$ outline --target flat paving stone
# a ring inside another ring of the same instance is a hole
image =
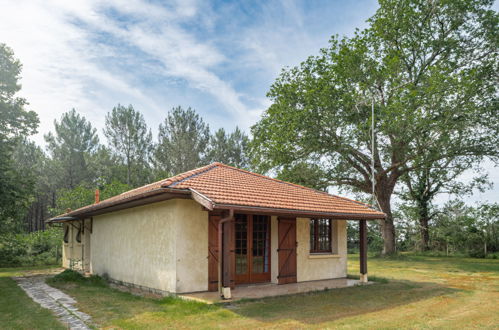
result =
[[[26,277],[12,277],[17,283],[27,294],[34,301],[39,304],[44,308],[51,310],[63,324],[67,325],[69,329],[80,329],[85,330],[90,329],[91,319],[89,315],[80,311],[73,305],[76,304],[76,300],[59,290],[50,286],[45,283],[47,276],[30,276]]]
[[[362,283],[358,280],[343,278],[331,279],[293,283],[282,285],[271,283],[245,285],[237,286],[235,290],[232,291],[232,299],[228,300],[221,299],[219,292],[200,292],[184,294],[179,295],[180,298],[204,302],[209,304],[221,302],[231,302],[246,298],[252,299],[256,299],[273,296],[296,294],[317,291],[321,291],[327,289],[331,289],[342,288],[360,285],[371,284],[373,282]]]

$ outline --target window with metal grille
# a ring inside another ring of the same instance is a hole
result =
[[[310,253],[332,253],[332,245],[331,238],[332,226],[331,219],[310,219]]]

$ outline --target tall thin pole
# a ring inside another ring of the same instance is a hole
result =
[[[371,170],[372,180],[372,196],[373,202],[372,200],[372,205],[375,205],[375,167],[374,163],[375,163],[374,157],[375,149],[375,128],[374,107],[374,98],[372,101],[372,142],[371,140],[372,154]]]

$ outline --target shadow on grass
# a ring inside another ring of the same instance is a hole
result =
[[[235,302],[227,308],[242,316],[266,322],[281,320],[293,320],[310,324],[332,321],[346,317],[354,316],[388,309],[439,296],[456,294],[462,290],[445,287],[434,283],[391,280],[387,282],[383,281],[370,285],[328,290],[303,294],[264,298],[257,300]]]

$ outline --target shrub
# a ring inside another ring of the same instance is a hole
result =
[[[485,251],[482,249],[473,249],[468,252],[468,253],[470,257],[477,258],[485,258],[486,256]]]
[[[61,249],[62,233],[60,228],[53,227],[46,230],[29,233],[16,234],[8,233],[0,236],[0,267],[7,266],[28,266],[52,264],[57,264],[61,259]]]
[[[99,286],[103,287],[108,285],[106,281],[101,276],[94,275],[87,277],[83,276],[80,272],[69,269],[67,269],[62,272],[47,280],[49,283],[53,283],[70,282],[82,284],[87,284],[95,286]]]
[[[80,273],[76,271],[70,269],[66,269],[52,278],[52,281],[57,282],[81,282],[85,280],[84,276]]]

